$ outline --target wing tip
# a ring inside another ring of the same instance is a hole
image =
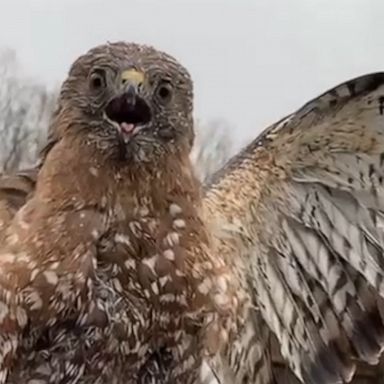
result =
[[[378,308],[376,307],[367,312],[366,311],[364,318],[356,320],[353,325],[351,341],[360,359],[371,365],[377,365],[384,348],[384,325]]]
[[[333,383],[331,384],[342,383],[347,383],[351,381],[356,371],[356,364],[348,357],[342,354],[338,353],[339,349],[337,345],[338,344],[336,340],[330,342],[326,348],[320,349],[305,375],[305,382],[316,384]]]
[[[311,362],[307,367],[302,367],[304,381],[316,384],[333,383],[350,383],[355,375],[356,369],[355,359],[357,356],[359,360],[371,365],[377,365],[384,348],[384,329],[382,319],[377,307],[365,313],[364,317],[357,320],[353,323],[353,327],[348,337],[350,341],[351,354],[340,348],[341,341],[337,338],[332,340],[325,346],[318,350],[315,356]]]
[[[350,91],[351,96],[356,96],[366,92],[371,92],[378,88],[380,85],[384,84],[384,72],[374,72],[372,73],[366,74],[349,80],[343,83],[336,87],[336,89],[341,86],[347,86]]]
[[[294,115],[299,116],[305,115],[308,111],[313,109],[314,107],[325,110],[332,110],[354,98],[374,91],[382,85],[384,84],[384,72],[373,72],[349,79],[333,87],[322,93],[305,104],[301,108],[296,111]]]

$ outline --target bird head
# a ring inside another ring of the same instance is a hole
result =
[[[59,106],[76,111],[77,118],[83,121],[82,127],[89,131],[89,135],[105,147],[112,146],[118,141],[120,149],[122,142],[128,156],[137,160],[156,159],[156,154],[160,155],[178,147],[190,149],[194,138],[192,113],[193,109],[193,88],[191,79],[187,70],[172,57],[151,47],[130,43],[119,42],[105,44],[92,49],[75,61],[70,70],[68,77],[62,87],[59,99]]]

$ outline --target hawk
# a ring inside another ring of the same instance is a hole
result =
[[[219,255],[214,254],[211,236],[201,217],[201,187],[194,175],[189,156],[194,136],[192,115],[193,109],[192,81],[186,69],[172,57],[147,46],[118,42],[95,47],[76,60],[61,88],[57,109],[52,120],[48,144],[45,148],[32,192],[29,173],[21,174],[16,184],[4,177],[0,210],[2,216],[0,265],[0,383],[133,383],[143,382],[196,383],[204,355],[217,353],[236,327],[240,295],[235,279]]]
[[[215,255],[219,255],[248,300],[249,312],[237,334],[231,335],[224,351],[204,362],[204,370],[209,364],[216,372],[219,383],[273,383],[279,367],[271,363],[269,337],[273,334],[283,357],[298,380],[304,383],[341,383],[353,380],[357,362],[378,363],[383,347],[382,297],[383,293],[383,211],[384,141],[383,137],[384,101],[384,73],[376,73],[357,78],[333,88],[267,129],[217,173],[205,187],[201,203],[202,220],[208,229]],[[35,171],[2,178],[2,202],[9,218],[34,194]],[[112,255],[113,247],[106,245],[104,253]]]

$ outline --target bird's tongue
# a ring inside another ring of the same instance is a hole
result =
[[[134,131],[135,125],[131,123],[122,122],[120,125],[121,129],[124,133],[128,133],[126,134],[132,133],[133,129]]]

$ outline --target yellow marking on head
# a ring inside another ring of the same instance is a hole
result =
[[[138,85],[144,82],[145,78],[144,73],[136,70],[134,69],[131,69],[123,71],[121,77],[123,81],[129,81],[130,83]]]

